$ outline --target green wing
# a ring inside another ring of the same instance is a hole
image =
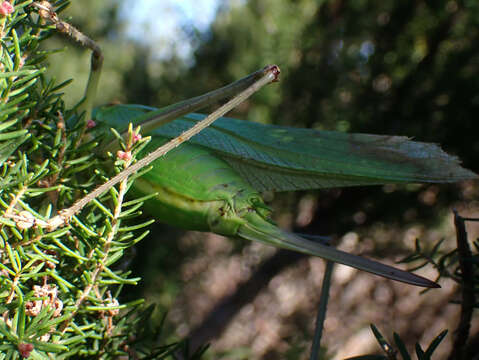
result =
[[[306,129],[268,125],[228,118],[220,118],[211,126],[192,138],[190,142],[210,149],[233,166],[236,171],[258,191],[274,190],[282,191],[393,183],[444,182],[454,182],[478,177],[474,173],[461,167],[458,158],[447,154],[434,144],[412,141],[405,137],[347,133]],[[135,105],[118,105],[99,109],[96,114],[96,118],[112,126],[125,126],[139,116],[155,108]],[[173,138],[204,118],[202,114],[189,114],[152,131],[149,135]]]

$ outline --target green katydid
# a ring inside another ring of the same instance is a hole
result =
[[[220,118],[212,125],[178,148],[152,163],[153,169],[134,183],[134,190],[141,195],[158,193],[146,203],[146,208],[164,222],[190,230],[210,231],[227,236],[253,240],[321,257],[393,279],[420,286],[437,287],[435,283],[413,274],[335,249],[281,230],[269,220],[269,211],[258,191],[272,190],[277,191],[391,183],[424,182],[453,182],[477,177],[474,173],[460,167],[456,158],[446,154],[436,145],[410,141],[403,137],[319,131],[258,124],[229,118]],[[118,105],[96,109],[96,121],[117,128],[123,128],[130,122],[136,123],[135,119],[144,119],[148,113],[156,114],[156,109],[135,105]],[[152,137],[147,149],[152,150],[181,133],[203,119],[203,115],[190,113],[149,132]]]
[[[192,138],[190,142],[174,149],[184,138],[190,138],[194,132],[187,136],[185,130],[198,125],[202,115],[188,114],[219,99],[242,92],[211,116],[210,123],[276,77],[279,70],[274,67],[267,67],[237,84],[160,110],[139,106],[118,106],[99,109],[96,113],[96,120],[116,128],[123,128],[127,122],[141,123],[144,130],[153,136],[148,149],[155,148],[173,138],[168,150],[173,150],[161,159],[153,160],[162,153],[158,149],[65,210],[45,225],[51,229],[64,224],[65,219],[79,211],[96,196],[152,161],[153,169],[133,184],[138,193],[159,193],[146,204],[163,221],[189,229],[215,232],[229,236],[255,240],[321,257],[393,279],[420,286],[437,287],[435,283],[419,276],[357,256],[352,255],[281,230],[269,220],[269,211],[258,192],[262,190],[279,191],[361,185],[416,182],[451,182],[474,178],[478,175],[460,167],[456,158],[448,155],[435,145],[409,141],[403,137],[351,134],[259,125],[226,118]],[[71,29],[65,33],[92,50],[92,69],[86,91],[85,101],[79,109],[84,111],[84,121],[89,120],[92,100],[96,92],[102,61],[101,51],[97,45],[74,28],[60,20],[52,10],[36,4],[38,8],[45,10],[42,14],[61,29]],[[261,75],[261,79],[252,84],[257,75]],[[111,143],[101,149],[111,149]],[[172,123],[162,124],[177,118]],[[268,72],[276,73],[272,78]]]

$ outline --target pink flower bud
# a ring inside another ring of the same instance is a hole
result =
[[[0,5],[0,15],[6,16],[9,15],[14,12],[14,7],[7,1],[3,1]]]
[[[132,156],[130,151],[125,152],[120,150],[117,153],[117,157],[122,160],[127,161],[131,160]]]
[[[86,125],[89,129],[94,127],[96,126],[96,122],[90,119],[89,121],[88,119],[87,125]]]
[[[140,140],[142,139],[142,135],[138,133],[133,133],[132,140],[133,144],[134,144]]]

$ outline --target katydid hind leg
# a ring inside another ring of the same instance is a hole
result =
[[[247,221],[244,225],[240,227],[237,235],[242,238],[261,242],[283,248],[297,251],[349,266],[387,278],[417,286],[432,288],[440,287],[437,283],[420,276],[379,262],[338,250],[333,247],[324,245],[318,242],[309,240],[288,232],[282,230],[256,216],[252,221]]]

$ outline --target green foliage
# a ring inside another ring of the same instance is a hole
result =
[[[43,224],[57,211],[62,209],[131,163],[144,142],[120,144],[132,154],[132,158],[123,160],[111,155],[108,162],[100,161],[93,151],[98,143],[84,138],[86,122],[74,108],[66,107],[61,90],[70,82],[57,83],[45,76],[46,60],[57,50],[45,51],[40,45],[56,31],[28,1],[14,3],[15,10],[11,15],[0,17],[1,51],[0,158],[1,185],[0,190],[0,272],[0,305],[2,316],[0,320],[0,348],[3,359],[33,358],[38,359],[61,359],[87,357],[110,359],[126,356],[161,359],[171,358],[175,353],[182,353],[184,358],[199,359],[204,348],[193,354],[188,354],[183,342],[163,345],[158,330],[148,324],[154,307],[143,307],[141,298],[121,304],[120,294],[125,285],[136,285],[139,279],[121,265],[120,261],[127,250],[146,236],[152,220],[139,220],[141,199],[125,202],[124,197],[131,184],[132,178],[94,200],[79,216],[73,216],[65,226],[51,231]],[[58,1],[52,5],[58,12],[67,5],[67,1]]]

